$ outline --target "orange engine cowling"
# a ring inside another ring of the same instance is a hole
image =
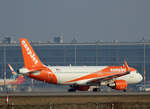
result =
[[[89,87],[90,86],[79,86],[78,85],[77,90],[82,91],[88,91]]]
[[[113,84],[109,84],[110,87],[117,90],[125,90],[127,87],[127,82],[124,80],[115,80]]]

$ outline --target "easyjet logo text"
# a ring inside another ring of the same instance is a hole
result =
[[[27,53],[31,58],[35,65],[36,63],[37,65],[38,61],[35,57],[35,54],[33,53],[32,52],[24,40],[22,40],[22,44],[24,47]]]
[[[126,69],[110,69],[111,72],[126,72]]]

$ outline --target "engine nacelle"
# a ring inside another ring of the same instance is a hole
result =
[[[127,87],[127,82],[124,80],[115,80],[114,83],[113,83],[107,85],[113,89],[120,90],[125,90]]]
[[[28,74],[29,72],[30,71],[26,68],[21,68],[17,70],[18,73],[23,74]]]
[[[90,86],[79,86],[78,85],[77,90],[82,91],[88,91],[89,87]]]

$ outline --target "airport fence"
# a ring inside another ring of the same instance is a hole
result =
[[[74,103],[72,104],[68,103],[70,104],[65,103],[67,104],[56,104],[40,105],[15,105],[11,104],[7,105],[0,105],[0,109],[150,109],[150,104],[148,103],[92,103],[78,104]]]

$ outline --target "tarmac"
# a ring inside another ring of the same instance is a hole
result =
[[[118,93],[118,92],[113,93],[113,92],[108,93],[96,92],[78,92],[74,93],[62,92],[50,92],[52,93],[44,92],[30,92],[26,93],[1,93],[0,95],[1,101],[5,101],[7,96],[8,96],[9,100],[9,103],[12,104],[12,103],[16,105],[28,105],[26,104],[35,105],[39,105],[54,104],[72,103],[76,104],[77,103],[149,103],[150,105],[150,92],[125,92],[127,93],[122,92]],[[1,103],[4,104],[4,102]]]
[[[150,96],[150,92],[106,92],[108,93],[102,92],[9,92],[7,93],[0,93],[0,96],[17,96],[15,97],[20,96]]]

